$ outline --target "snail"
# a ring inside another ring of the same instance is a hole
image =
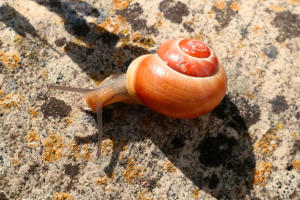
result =
[[[97,88],[93,89],[74,88],[62,86],[57,86],[51,85],[47,88],[54,89],[70,91],[82,93],[83,97],[90,108],[97,113],[98,131],[97,157],[101,156],[101,145],[103,128],[102,121],[102,108],[110,104],[117,102],[122,102],[144,104],[149,108],[164,115],[175,118],[186,119],[198,117],[211,111],[219,104],[225,95],[227,87],[227,77],[223,66],[218,64],[218,60],[214,52],[200,40],[179,38],[181,39],[172,39],[165,42],[161,45],[155,54],[147,54],[139,57],[132,61],[128,68],[127,72],[123,74],[111,75],[102,82]]]

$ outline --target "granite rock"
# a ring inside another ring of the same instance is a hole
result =
[[[161,1],[131,0],[97,1],[93,0],[5,0],[0,2],[0,199],[177,199],[300,199],[300,56],[300,0],[231,1],[165,0]],[[228,76],[228,91],[223,101],[214,111],[196,119],[182,120],[168,118],[139,105],[116,104],[106,107],[103,112],[104,132],[101,157],[96,159],[97,127],[95,116],[80,98],[80,94],[46,89],[49,84],[86,88],[95,88],[108,74],[125,72],[130,62],[138,56],[155,51],[164,40],[180,37],[196,38],[205,42],[215,51]]]

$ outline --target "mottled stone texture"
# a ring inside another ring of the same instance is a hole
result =
[[[0,0],[0,199],[194,199],[300,199],[300,55],[300,0],[233,1],[165,0],[160,1],[130,0],[97,1],[93,0],[78,1],[71,0]],[[141,55],[154,52],[164,40],[179,37],[190,37],[202,40],[214,50],[228,75],[228,90],[221,104],[212,112],[196,119],[186,120],[171,119],[156,113],[140,105],[115,104],[103,109],[104,132],[101,157],[96,159],[97,130],[96,115],[90,111],[82,100],[80,93],[47,90],[47,85],[61,85],[85,88],[95,88],[108,74],[125,72],[132,60]]]

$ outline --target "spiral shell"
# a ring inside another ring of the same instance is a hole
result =
[[[187,39],[174,39],[166,42],[160,47],[156,54],[150,54],[139,57],[132,62],[127,70],[126,79],[126,86],[129,94],[137,101],[147,106],[151,109],[155,111],[174,118],[194,118],[212,111],[221,101],[226,93],[227,83],[227,78],[224,68],[218,64],[218,60],[214,52],[201,42],[195,44],[195,40]],[[195,51],[190,53],[185,53],[191,50]],[[189,41],[191,45],[186,45]]]

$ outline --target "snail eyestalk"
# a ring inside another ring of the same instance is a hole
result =
[[[69,87],[65,86],[58,86],[52,85],[48,85],[47,88],[50,89],[59,90],[70,91],[80,93],[86,93],[94,91],[94,89],[78,88]]]

